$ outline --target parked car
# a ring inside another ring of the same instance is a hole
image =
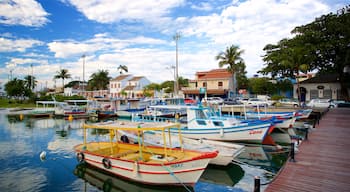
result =
[[[269,104],[267,101],[256,98],[250,98],[247,100],[243,100],[242,103],[250,105],[255,105],[264,106],[268,106]]]
[[[228,98],[224,99],[224,102],[222,102],[226,105],[233,105],[238,104],[237,100],[234,98]]]
[[[203,98],[202,101],[202,103],[214,104],[219,105],[223,104],[224,100],[222,98],[218,97],[206,97],[208,98]]]
[[[185,104],[188,105],[196,105],[197,103],[198,102],[194,99],[190,98],[185,98],[184,101]]]
[[[299,107],[299,101],[297,99],[283,98],[279,100],[278,103],[282,106],[295,107]]]
[[[308,107],[329,108],[333,108],[338,106],[336,104],[331,101],[333,100],[327,99],[311,99],[307,104]]]

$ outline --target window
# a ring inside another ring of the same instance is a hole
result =
[[[223,82],[218,82],[218,88],[222,88],[223,86]]]
[[[207,87],[207,83],[205,82],[203,82],[203,87]]]

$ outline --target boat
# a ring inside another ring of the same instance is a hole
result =
[[[218,156],[212,159],[209,163],[211,164],[225,166],[231,163],[234,158],[244,149],[244,145],[235,144],[235,143],[215,141],[203,139],[182,138],[181,142],[184,148],[193,150],[204,151],[208,152],[217,150],[219,152]],[[163,135],[157,132],[151,131],[143,132],[143,140],[146,144],[157,146],[163,146],[164,144],[162,140]],[[133,131],[119,131],[121,138],[119,139],[126,139],[130,142],[137,142],[137,132]],[[165,144],[169,147],[171,146],[176,147],[181,146],[179,140],[175,137],[171,139],[171,143],[169,142]],[[166,139],[169,140],[168,135],[166,135]]]
[[[198,180],[208,164],[210,160],[214,158],[218,155],[218,151],[205,152],[185,149],[181,146],[175,148],[164,145],[163,147],[147,145],[145,142],[142,142],[142,133],[145,131],[161,131],[164,136],[165,131],[175,127],[180,127],[178,123],[160,122],[149,122],[113,121],[103,122],[83,125],[84,133],[84,142],[74,147],[79,162],[84,162],[118,176],[126,178],[133,181],[147,184],[160,185],[185,185],[193,186]],[[87,142],[87,129],[107,130],[110,134],[110,141]],[[116,135],[118,139],[118,130],[138,131],[138,143],[130,143],[113,140]],[[163,143],[167,142],[165,137],[163,137]],[[182,136],[178,134],[180,141]]]
[[[232,116],[228,117],[220,116],[220,114],[214,111],[210,107],[196,106],[191,106],[167,105],[165,106],[150,106],[156,109],[165,108],[182,109],[186,109],[187,119],[182,121],[178,120],[182,123],[181,133],[184,137],[196,139],[203,139],[221,141],[245,142],[254,143],[262,143],[267,135],[274,130],[273,121],[253,120],[240,120]],[[178,129],[170,129],[170,132],[174,134],[178,133]]]

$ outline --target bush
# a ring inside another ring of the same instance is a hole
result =
[[[284,96],[278,95],[273,95],[271,98],[271,100],[273,100],[277,101],[283,98],[284,98]]]

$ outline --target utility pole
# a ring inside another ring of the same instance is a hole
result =
[[[178,41],[181,37],[180,33],[177,32],[173,37],[174,41],[175,39],[176,45],[176,68],[175,83],[175,88],[174,92],[176,95],[177,97],[179,89],[178,76]]]
[[[83,61],[83,84],[82,89],[83,95],[84,97],[85,85],[84,87],[85,81],[85,59],[86,55],[84,54],[82,55]]]

